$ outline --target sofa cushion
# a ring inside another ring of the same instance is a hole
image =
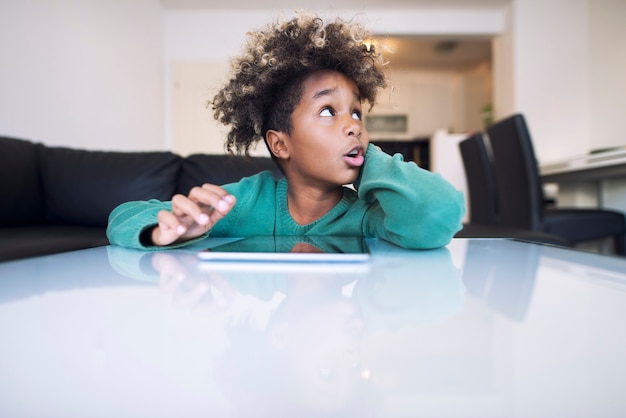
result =
[[[106,226],[110,212],[118,205],[126,201],[152,199],[169,200],[175,192],[180,165],[180,157],[170,152],[114,152],[81,150],[59,147],[46,147],[42,145],[39,149],[40,157],[40,168],[45,201],[45,211],[46,221],[53,224],[93,226]]]
[[[250,157],[230,155],[193,154],[185,158],[182,163],[178,189],[178,193],[188,194],[191,188],[207,183],[218,185],[222,185],[238,181],[242,178],[248,176],[267,170],[272,171],[276,179],[282,178],[283,174],[270,157]]]
[[[42,222],[44,217],[44,208],[37,162],[36,144],[28,141],[0,136],[0,226],[12,226],[30,224]]]

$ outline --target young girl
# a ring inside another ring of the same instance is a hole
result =
[[[300,14],[289,21],[274,23],[264,30],[248,34],[247,47],[241,56],[233,60],[231,79],[211,102],[217,120],[231,127],[226,144],[228,151],[247,154],[255,143],[263,138],[273,159],[286,176],[277,182],[270,172],[264,172],[224,186],[206,184],[193,188],[187,196],[175,195],[170,201],[127,202],[114,209],[110,216],[107,234],[112,244],[143,249],[175,248],[206,237],[245,237],[259,235],[333,235],[377,237],[406,248],[427,249],[446,245],[460,228],[465,206],[462,194],[440,176],[420,168],[414,162],[404,162],[400,155],[389,156],[371,144],[362,119],[364,100],[374,106],[377,90],[387,86],[381,53],[363,43],[370,35],[360,24],[339,19],[326,24],[316,15]]]

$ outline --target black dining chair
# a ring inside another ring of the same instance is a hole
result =
[[[600,209],[566,208],[544,208],[543,186],[534,152],[532,141],[524,116],[519,113],[492,124],[486,129],[491,145],[497,183],[499,225],[535,231],[541,231],[560,236],[574,244],[611,237],[614,241],[615,254],[626,255],[626,217],[622,212]]]
[[[499,224],[498,210],[497,183],[494,166],[486,146],[482,132],[476,132],[460,142],[459,147],[462,158],[468,188],[469,214],[469,223],[464,224],[462,229],[454,236],[458,238],[508,238],[559,246],[571,247],[572,243],[563,238],[540,231],[533,231],[525,229],[503,226]]]
[[[458,143],[464,166],[468,190],[469,210],[469,216],[471,224],[490,225],[498,225],[497,196],[495,172],[485,144],[482,133],[475,133]]]

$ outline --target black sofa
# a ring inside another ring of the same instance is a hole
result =
[[[277,178],[283,176],[271,158],[200,154],[183,157],[167,151],[139,152],[94,151],[48,146],[23,139],[0,137],[0,261],[10,260],[94,247],[109,244],[105,233],[109,214],[114,207],[126,201],[151,199],[170,200],[175,193],[187,194],[192,187],[204,183],[225,184],[264,170],[271,170]]]

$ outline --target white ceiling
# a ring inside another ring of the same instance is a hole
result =
[[[340,0],[301,0],[297,2],[290,0],[220,0],[159,0],[166,10],[288,10],[300,8],[309,8],[313,10],[347,10],[356,9],[360,10],[379,9],[459,9],[499,9],[512,0]],[[460,36],[450,37],[402,36],[386,36],[385,40],[392,46],[395,53],[387,54],[393,68],[450,69],[450,70],[470,68],[491,61],[491,40],[487,38],[467,37]],[[437,45],[441,42],[453,41],[457,46],[447,52],[437,52]]]
[[[286,9],[307,8],[316,10],[329,9],[349,9],[404,9],[427,8],[451,8],[474,9],[496,8],[511,2],[513,0],[340,0],[303,0],[297,1],[289,0],[175,0],[159,0],[166,9],[190,9],[241,10],[246,9],[253,10]]]

